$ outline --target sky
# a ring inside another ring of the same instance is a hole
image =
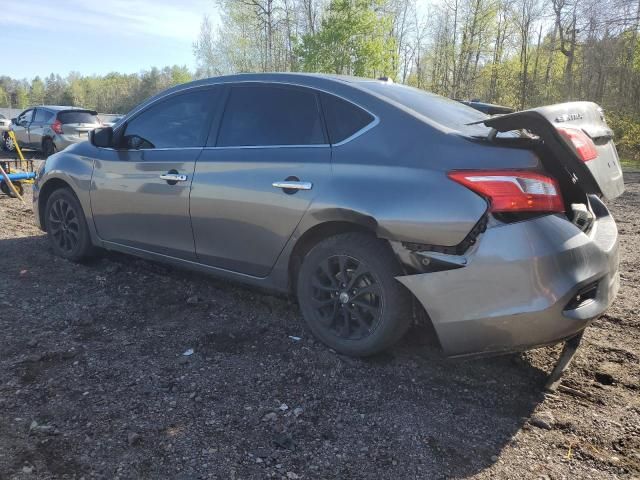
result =
[[[39,76],[43,78],[51,73],[57,73],[64,77],[71,72],[78,72],[84,75],[105,74],[110,72],[133,73],[148,69],[154,66],[161,67],[176,64],[194,68],[192,45],[198,34],[203,15],[208,14],[215,22],[217,9],[213,0],[0,0],[0,36],[4,53],[0,74],[19,79]]]

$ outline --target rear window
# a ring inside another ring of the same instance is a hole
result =
[[[367,112],[355,105],[332,95],[322,94],[321,99],[322,106],[327,126],[329,137],[331,144],[336,144],[348,138],[369,124],[374,121],[374,117]]]
[[[490,129],[483,124],[471,125],[467,124],[487,119],[487,115],[461,103],[429,92],[402,85],[377,82],[362,82],[361,86],[373,92],[396,102],[444,126],[470,136],[479,136],[486,137]]]
[[[95,113],[87,111],[66,111],[64,112],[59,112],[57,118],[63,124],[77,124],[75,123],[94,124],[99,123],[98,117]]]

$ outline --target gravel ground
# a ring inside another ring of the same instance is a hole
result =
[[[415,327],[403,342],[387,354],[364,360],[345,358],[316,343],[303,327],[297,306],[286,299],[123,255],[108,254],[81,266],[52,256],[45,237],[32,223],[32,213],[16,200],[0,195],[0,478],[179,478],[282,478],[286,479],[347,478],[387,479],[422,478],[640,478],[640,323],[638,317],[640,229],[640,173],[627,173],[627,192],[611,205],[621,231],[622,289],[612,309],[588,329],[581,347],[563,382],[577,392],[544,395],[541,388],[561,348],[556,347],[489,359],[453,360],[443,358],[428,329]]]

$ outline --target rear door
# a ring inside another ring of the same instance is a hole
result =
[[[268,275],[279,255],[315,196],[327,185],[330,172],[331,149],[326,137],[317,93],[311,89],[280,84],[247,82],[230,86],[218,135],[210,135],[210,146],[205,149],[197,163],[192,187],[190,208],[197,253],[200,262],[217,267],[259,277]]]
[[[89,132],[100,126],[96,111],[82,110],[67,110],[58,113],[57,118],[62,124],[63,135],[70,137],[76,141],[87,140]]]
[[[29,139],[30,145],[34,148],[41,148],[45,128],[51,121],[54,116],[54,113],[43,108],[36,108],[32,123],[29,128]]]
[[[182,259],[195,260],[195,251],[189,211],[189,195],[195,163],[205,144],[210,128],[211,115],[216,108],[216,91],[210,88],[200,88],[174,94],[158,101],[126,121],[116,132],[115,137],[123,137],[117,148],[98,149],[91,186],[91,204],[94,222],[99,236],[102,240],[129,247]]]
[[[526,129],[541,137],[557,158],[568,171],[575,183],[588,193],[601,195],[609,201],[624,192],[624,182],[618,155],[613,140],[613,133],[606,122],[603,110],[594,102],[570,102],[546,106],[486,119],[482,123],[499,131]],[[595,146],[595,151],[590,150]]]

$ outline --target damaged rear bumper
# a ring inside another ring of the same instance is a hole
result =
[[[451,356],[516,351],[556,343],[575,335],[606,310],[616,296],[619,286],[618,263],[618,234],[614,220],[602,202],[593,196],[591,202],[596,219],[590,231],[586,234],[562,217],[551,215],[511,224],[504,224],[487,229],[478,242],[465,256],[466,266],[450,270],[397,277],[415,296],[428,312],[445,353]]]

